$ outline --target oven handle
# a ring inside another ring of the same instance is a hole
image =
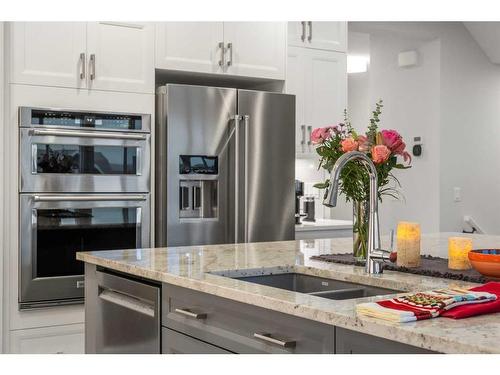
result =
[[[34,129],[30,129],[29,134],[33,136],[50,136],[73,137],[91,138],[114,139],[144,140],[148,139],[146,134],[127,134],[111,132],[90,132],[66,130],[56,130]]]
[[[33,200],[36,202],[45,202],[68,201],[143,201],[147,200],[147,195],[139,194],[141,195],[131,195],[127,194],[119,195],[115,194],[99,195],[76,195],[70,194],[68,195],[33,195]]]

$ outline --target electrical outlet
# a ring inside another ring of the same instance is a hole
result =
[[[461,200],[461,188],[459,187],[454,187],[453,192],[454,202],[460,202]]]

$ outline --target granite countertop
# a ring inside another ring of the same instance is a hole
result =
[[[380,275],[367,276],[363,268],[311,260],[310,255],[348,252],[352,247],[352,240],[348,238],[331,239],[202,246],[84,252],[76,254],[79,260],[123,272],[215,295],[237,301],[321,322],[444,353],[500,353],[500,313],[459,320],[441,318],[401,324],[388,322],[371,318],[356,316],[356,304],[363,302],[387,298],[383,296],[336,301],[228,278],[222,275],[247,275],[263,273],[293,271],[387,288],[408,291],[426,290],[451,286],[469,287],[476,284],[388,271]],[[422,253],[446,257],[448,236],[463,234],[449,233],[422,235]],[[475,247],[500,247],[500,236],[466,235],[473,238]],[[388,238],[383,238],[381,242],[387,244]]]
[[[307,231],[330,230],[335,230],[352,229],[353,223],[349,220],[325,219],[318,219],[314,222],[301,221],[301,224],[295,224],[295,232],[302,231]]]

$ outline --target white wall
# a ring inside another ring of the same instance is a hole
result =
[[[349,75],[349,107],[352,113],[351,117],[366,121],[366,96],[371,106],[379,98],[385,99],[381,127],[399,129],[411,147],[413,136],[422,136],[424,141],[424,152],[422,157],[414,158],[413,169],[398,172],[407,202],[384,201],[381,207],[382,230],[387,231],[400,220],[413,220],[421,223],[423,231],[462,231],[463,215],[471,215],[487,233],[500,233],[500,202],[497,197],[500,184],[500,175],[497,171],[500,157],[500,66],[491,63],[473,39],[462,23],[364,23],[350,24],[350,31],[370,33],[370,67],[365,76]],[[409,49],[418,50],[420,60],[417,67],[402,69],[397,67],[397,53]],[[462,202],[453,202],[453,187],[461,188]]]
[[[414,136],[422,136],[426,143],[425,151],[422,157],[413,159],[413,168],[402,171],[395,171],[395,175],[400,181],[405,199],[397,201],[386,196],[380,207],[381,232],[385,233],[396,227],[398,221],[405,220],[420,222],[424,232],[438,232],[439,220],[439,180],[438,163],[439,107],[439,40],[430,41],[398,36],[391,33],[370,34],[370,65],[367,73],[350,74],[348,80],[348,105],[353,125],[357,131],[366,131],[375,102],[379,99],[384,100],[380,129],[396,129],[402,134],[410,148]],[[417,67],[401,68],[397,65],[398,52],[417,49],[420,61]]]
[[[4,233],[4,196],[4,157],[2,144],[0,142],[0,353],[3,353],[4,337],[3,333],[4,331],[4,296],[3,279],[5,274],[3,266],[4,265],[3,258],[5,253]],[[4,56],[4,22],[0,22],[0,140],[4,140]]]
[[[441,205],[440,226],[443,231],[453,230],[461,227],[463,215],[471,215],[486,232],[492,234],[500,234],[500,175],[499,171],[500,157],[500,66],[492,64],[463,25],[452,23],[443,28],[441,33],[442,45],[441,103],[442,107],[441,122],[441,176],[440,195]],[[458,203],[453,202],[453,187],[461,187],[462,201]]]

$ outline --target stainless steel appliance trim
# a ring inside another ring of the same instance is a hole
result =
[[[233,43],[231,42],[230,41],[227,45],[227,49],[229,52],[229,59],[227,63],[228,68],[229,67],[233,65]]]
[[[225,65],[225,46],[224,42],[219,42],[218,44],[218,48],[221,50],[220,54],[220,58],[218,64],[221,68],[222,67]]]
[[[91,54],[90,56],[89,63],[90,78],[91,80],[95,80],[96,76],[95,60],[96,60],[95,54]]]
[[[81,54],[80,52],[80,79],[83,80],[85,79],[86,75],[86,68],[85,70],[86,62],[86,55],[83,51]]]
[[[32,199],[36,202],[49,202],[72,201],[137,201],[143,201],[148,199],[146,194],[135,195],[125,194],[105,194],[101,195],[89,194],[81,194],[83,195],[71,194],[58,195],[48,194],[34,194]]]
[[[142,175],[142,171],[144,167],[142,163],[142,156],[143,148],[141,147],[137,147],[136,150],[136,176],[140,176]]]
[[[143,218],[142,211],[143,211],[141,207],[138,207],[136,213],[136,247],[141,249],[142,245],[142,216]]]
[[[304,41],[305,43],[306,33],[306,23],[305,21],[301,21],[302,31],[301,39],[303,43]]]
[[[296,341],[291,340],[287,340],[287,341],[274,338],[268,333],[254,333],[254,337],[260,340],[283,347],[290,348],[292,348],[296,346]]]
[[[147,134],[138,134],[118,133],[114,132],[106,133],[108,132],[81,131],[71,130],[49,129],[30,129],[29,134],[32,136],[47,136],[70,137],[86,138],[107,139],[115,139],[138,140],[147,140]]]
[[[31,174],[37,174],[38,165],[37,164],[37,155],[38,151],[37,144],[33,143],[31,149],[31,158],[32,162],[31,165],[32,167]]]
[[[188,309],[181,309],[177,308],[176,307],[175,312],[188,317],[196,319],[200,319],[200,320],[208,318],[206,313],[195,313],[191,311]]]
[[[198,174],[186,174],[184,175],[180,175],[181,179],[184,180],[218,180],[219,175]]]
[[[149,133],[151,128],[151,114],[136,113],[116,112],[106,111],[82,110],[54,107],[19,107],[18,113],[19,127],[36,127],[40,125],[31,124],[31,114],[33,110],[61,112],[66,112],[70,113],[77,112],[86,112],[96,114],[109,114],[120,115],[141,116],[142,129],[129,129],[125,130],[119,129],[104,129],[88,128],[98,132],[104,131],[113,132],[122,132],[126,131],[128,133],[136,132]],[[75,129],[75,127],[61,126],[51,125],[50,128],[63,129]]]
[[[312,25],[312,21],[308,21],[309,31],[308,41],[311,42],[312,40],[313,29]]]
[[[99,294],[99,298],[105,301],[121,306],[125,308],[151,317],[155,317],[155,308],[154,304],[144,302],[137,298],[132,297],[126,294],[115,291],[108,289],[103,289]]]

